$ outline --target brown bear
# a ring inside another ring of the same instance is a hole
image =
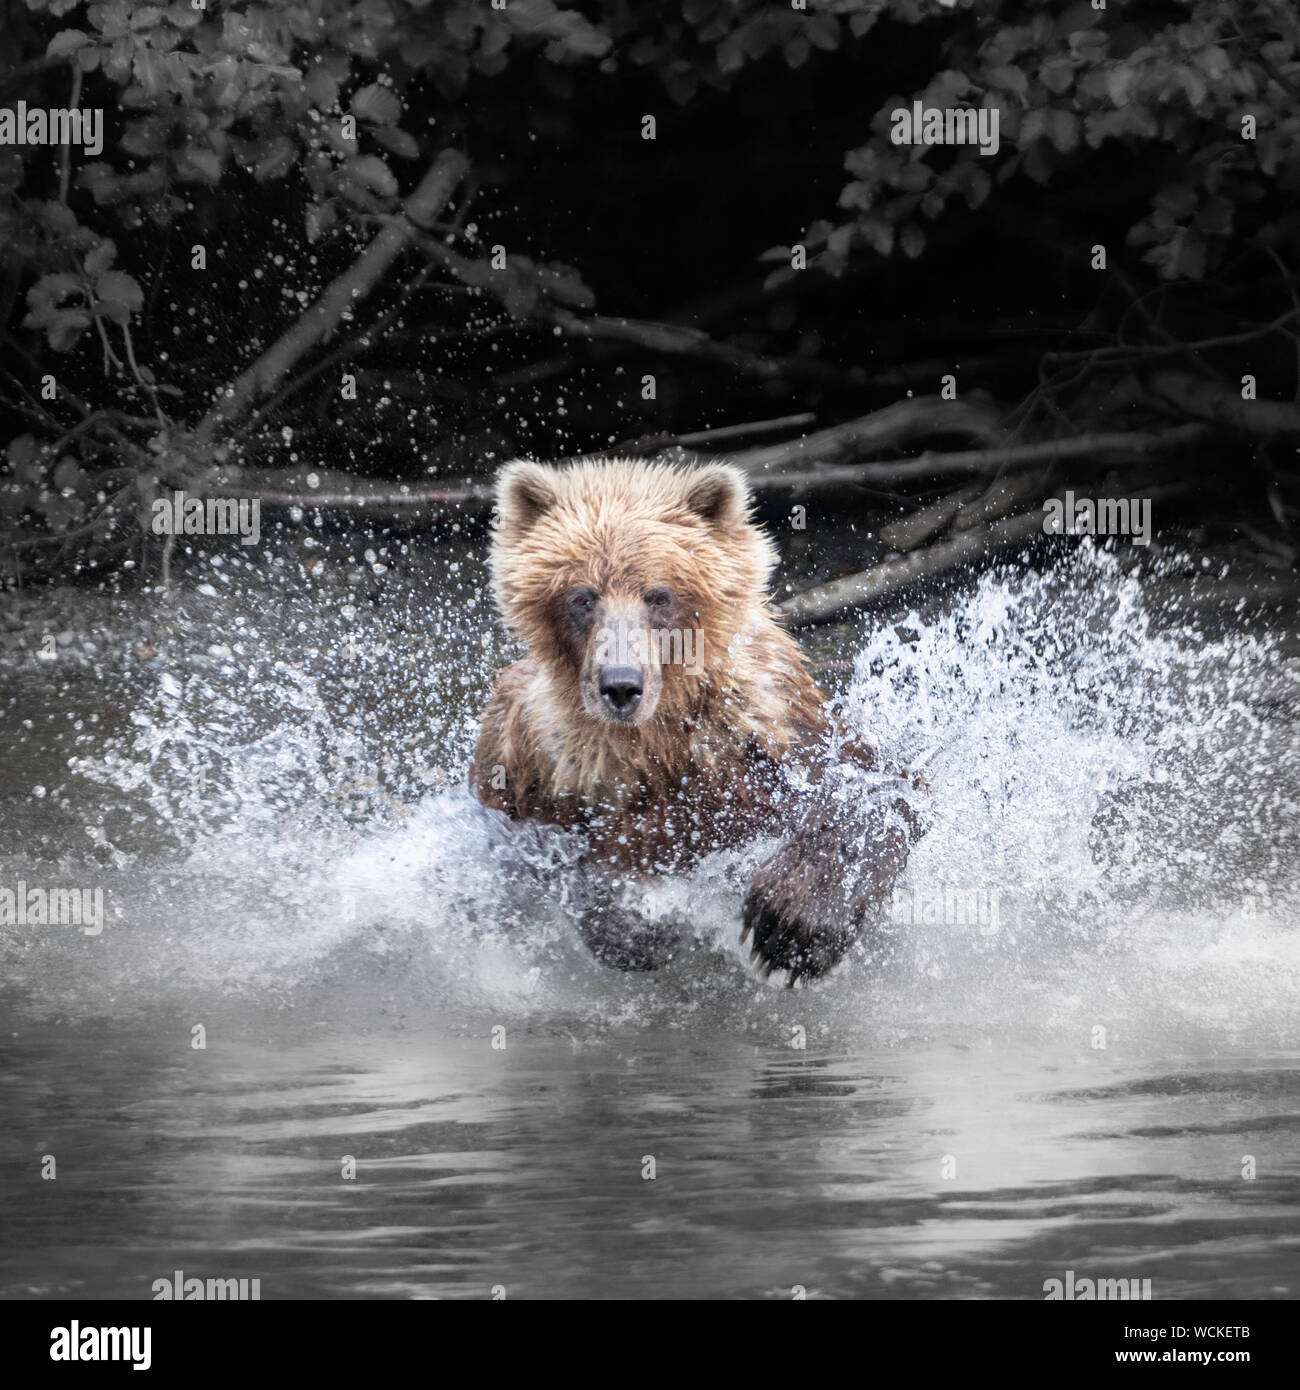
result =
[[[676,948],[674,929],[645,921],[619,902],[618,890],[652,875],[688,868],[705,854],[775,832],[788,838],[749,881],[741,933],[766,971],[787,970],[790,982],[827,971],[875,917],[903,866],[920,822],[905,795],[911,784],[837,727],[797,645],[777,626],[766,598],[774,545],[751,521],[747,482],[739,469],[718,465],[684,467],[625,460],[582,460],[556,468],[520,460],[500,472],[491,559],[494,593],[506,622],[527,646],[527,656],[502,672],[483,717],[470,778],[481,802],[514,817],[583,831],[587,894],[580,902],[581,933],[601,961],[624,968],[654,968]]]

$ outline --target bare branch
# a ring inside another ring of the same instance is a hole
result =
[[[838,616],[845,611],[896,596],[918,582],[940,576],[964,566],[972,566],[999,553],[1024,544],[1044,532],[1044,511],[1040,508],[972,528],[957,535],[867,570],[800,593],[778,605],[778,612],[793,624],[814,624]],[[1193,484],[1178,483],[1145,490],[1143,498],[1153,500],[1189,495],[1196,490]]]
[[[753,480],[756,487],[781,488],[821,487],[857,483],[914,481],[961,474],[988,474],[1036,467],[1047,464],[1079,460],[1098,462],[1148,457],[1200,444],[1213,435],[1204,425],[1189,424],[1158,433],[1107,432],[989,449],[947,452],[928,451],[914,459],[872,462],[853,466],[816,467],[800,472],[788,472]],[[731,461],[740,463],[746,454],[733,455]]]
[[[205,481],[201,488],[207,495],[256,499],[269,506],[361,510],[388,510],[410,515],[425,507],[448,508],[465,504],[484,506],[493,502],[494,490],[491,486],[471,483],[427,487],[388,480],[361,479],[345,473],[315,473],[316,486],[309,485],[304,474],[230,469],[217,479]]]
[[[1300,435],[1300,403],[1242,399],[1239,391],[1217,380],[1172,369],[1161,369],[1144,375],[1144,384],[1153,401],[1168,407],[1172,406],[1178,415],[1227,427],[1251,436]]]
[[[962,434],[988,442],[1002,440],[1003,433],[995,411],[991,407],[928,396],[897,402],[872,413],[792,441],[736,452],[728,461],[744,469],[756,483],[762,478],[774,479],[810,463],[826,468],[859,458],[864,454],[899,445],[907,439],[925,435]],[[860,469],[846,470],[856,477]]]
[[[963,506],[977,499],[983,490],[982,484],[974,482],[881,528],[878,533],[881,540],[892,549],[905,552],[916,548],[949,526]]]
[[[458,151],[446,150],[439,154],[404,205],[404,215],[389,218],[352,266],[334,280],[304,315],[233,382],[199,424],[194,434],[201,439],[210,438],[219,427],[227,426],[244,416],[260,398],[273,389],[303,355],[333,333],[345,313],[359,300],[372,291],[402,249],[417,236],[417,227],[433,220],[450,199],[467,166],[464,158]]]
[[[680,434],[657,434],[619,443],[607,452],[612,456],[627,454],[643,455],[656,453],[674,447],[686,449],[709,448],[730,440],[802,428],[815,422],[816,416],[808,412],[771,419],[718,427]]]
[[[1045,494],[1051,488],[1050,469],[1042,472],[1025,472],[995,479],[976,501],[968,506],[963,506],[954,520],[952,528],[954,533],[960,533],[977,525],[997,520],[1007,515],[1020,503],[1028,499]]]

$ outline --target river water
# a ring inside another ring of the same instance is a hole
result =
[[[757,980],[737,939],[740,888],[762,842],[663,887],[663,907],[690,915],[698,939],[663,973],[624,977],[589,960],[564,909],[565,838],[511,830],[477,807],[463,786],[477,708],[510,649],[493,624],[474,543],[419,558],[322,544],[248,558],[224,550],[192,566],[170,598],[44,591],[16,596],[0,616],[0,885],[100,891],[104,926],[1,925],[0,1296],[144,1298],[171,1276],[260,1279],[260,1297],[1041,1297],[1047,1279],[1151,1279],[1153,1297],[1295,1297],[1300,1288],[1299,665],[1291,614],[1170,602],[1191,580],[1142,581],[1086,546],[1048,572],[996,573],[927,611],[865,622],[826,667],[849,721],[928,772],[934,825],[914,853],[884,946],[861,950],[815,988]]]

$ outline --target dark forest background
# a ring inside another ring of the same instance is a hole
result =
[[[292,524],[303,509],[417,529],[486,509],[490,475],[505,457],[607,452],[722,454],[746,468],[770,513],[831,496],[838,515],[871,517],[880,554],[906,555],[910,573],[938,573],[1041,533],[1042,499],[1068,486],[1092,495],[1156,497],[1164,510],[1231,531],[1269,566],[1292,567],[1300,495],[1300,16],[1291,0],[951,0],[269,0],[265,3],[1,0],[0,106],[103,108],[105,148],[0,147],[0,583],[157,573],[166,543],[149,531],[150,502],[173,491],[257,498]],[[996,107],[1001,148],[892,145],[889,113],[918,99],[933,107]]]

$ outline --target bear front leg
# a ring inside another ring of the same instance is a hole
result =
[[[743,907],[742,943],[752,936],[752,955],[767,976],[775,969],[789,972],[789,983],[824,974],[835,965],[868,925],[876,923],[897,879],[906,864],[911,841],[920,832],[916,816],[907,803],[899,800],[851,812],[835,805],[817,807],[785,844],[759,867],[750,882]]]
[[[611,878],[603,871],[587,866],[571,904],[576,913],[579,934],[595,958],[604,966],[625,971],[649,971],[662,968],[675,956],[680,946],[680,934],[677,924],[668,919],[651,917],[636,907],[639,886],[635,880]]]

